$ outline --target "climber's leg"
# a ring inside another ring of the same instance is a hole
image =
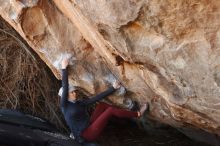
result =
[[[100,134],[108,122],[111,117],[114,116],[121,118],[127,118],[138,117],[138,113],[137,112],[129,111],[126,110],[113,107],[108,107],[103,113],[99,115],[96,119],[88,128],[83,131],[82,135],[86,140],[91,141],[95,140]]]
[[[107,108],[112,107],[112,106],[106,103],[102,102],[101,102],[99,103],[98,103],[95,109],[92,114],[90,119],[90,123],[91,123],[97,119]]]

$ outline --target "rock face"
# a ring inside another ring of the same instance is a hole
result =
[[[69,78],[71,83],[81,88],[86,92],[92,94],[100,92],[116,79],[121,81],[128,91],[125,97],[115,95],[110,97],[109,100],[116,104],[123,106],[123,99],[129,97],[137,100],[140,102],[150,102],[151,107],[150,118],[152,118],[175,127],[192,127],[204,130],[215,134],[220,135],[220,0],[166,0],[162,1],[158,0],[88,0],[86,1],[78,0],[9,0],[11,1],[0,0],[0,13],[3,18],[12,25],[15,29],[39,55],[47,64],[56,76],[60,79],[60,72],[59,68],[61,59],[66,56],[71,58],[70,74]]]

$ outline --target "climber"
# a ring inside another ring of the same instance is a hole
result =
[[[66,122],[72,133],[74,137],[79,143],[83,143],[93,141],[98,137],[104,128],[111,117],[114,116],[121,118],[129,118],[138,117],[142,116],[145,111],[147,108],[147,104],[143,104],[138,111],[131,111],[123,109],[117,108],[113,106],[103,102],[99,103],[96,107],[90,118],[87,112],[87,106],[96,103],[96,102],[101,100],[115,91],[121,87],[120,83],[116,80],[111,87],[105,91],[93,97],[86,99],[78,99],[77,96],[77,89],[73,86],[68,83],[68,74],[67,67],[69,62],[68,59],[63,59],[61,64],[62,70],[62,86],[59,91],[59,96],[61,96],[61,110],[64,116]]]

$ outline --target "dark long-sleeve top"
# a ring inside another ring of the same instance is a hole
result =
[[[87,107],[88,105],[96,103],[96,102],[101,100],[105,97],[113,93],[116,90],[112,87],[111,87],[107,90],[93,97],[91,97],[88,99],[77,100],[73,102],[72,101],[68,101],[68,74],[67,69],[62,69],[62,83],[63,91],[61,97],[61,109],[64,116],[66,122],[74,136],[78,142],[82,142],[83,140],[80,136],[83,130],[87,128],[89,125],[89,116],[87,112]]]

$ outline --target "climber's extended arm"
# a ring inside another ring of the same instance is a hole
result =
[[[101,100],[111,94],[122,86],[120,84],[118,81],[115,81],[112,86],[113,87],[111,87],[105,91],[95,96],[91,97],[89,97],[91,98],[83,101],[85,104],[92,104],[96,102]]]
[[[68,60],[66,59],[65,58],[62,62],[62,85],[63,91],[61,97],[61,107],[65,107],[66,104],[68,99],[68,70],[67,72]]]
[[[110,88],[103,92],[95,96],[91,97],[90,98],[83,101],[85,104],[92,104],[96,102],[101,100],[111,94],[116,90],[114,87],[110,87]]]

